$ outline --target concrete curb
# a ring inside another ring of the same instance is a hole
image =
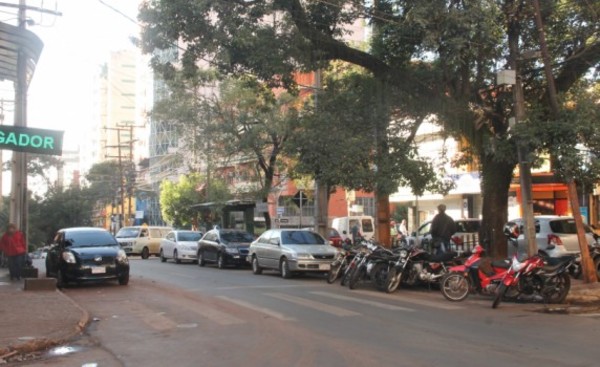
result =
[[[65,343],[69,341],[81,333],[89,323],[90,319],[89,313],[72,299],[59,290],[55,290],[58,294],[70,303],[81,312],[81,316],[76,326],[71,330],[65,331],[65,335],[58,338],[51,339],[45,338],[41,338],[15,345],[12,345],[6,348],[0,349],[0,362],[5,358],[9,358],[15,355],[26,353],[32,353],[47,349]]]
[[[575,315],[583,314],[600,313],[600,305],[554,305],[550,305],[534,310],[537,312],[552,314]]]

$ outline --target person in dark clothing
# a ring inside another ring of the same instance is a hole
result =
[[[8,266],[11,280],[21,280],[22,270],[25,263],[26,251],[26,246],[23,233],[17,229],[16,225],[12,224],[8,224],[7,230],[0,239],[0,247],[8,259]]]
[[[446,207],[443,203],[438,206],[438,214],[433,218],[430,230],[434,247],[436,249],[436,253],[442,253],[450,250],[450,240],[452,236],[456,231],[456,225],[453,219],[445,213]]]

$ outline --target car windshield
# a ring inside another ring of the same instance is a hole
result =
[[[191,231],[187,232],[179,232],[178,235],[178,240],[181,241],[194,242],[200,240],[201,236],[201,232],[194,232]]]
[[[138,236],[139,230],[138,228],[121,228],[116,235],[116,238],[135,238]]]
[[[84,247],[107,246],[114,246],[118,245],[113,236],[109,233],[105,231],[76,231],[72,232],[65,232],[65,242],[67,246],[74,247]]]
[[[241,232],[222,232],[221,235],[221,239],[225,241],[225,242],[244,243],[249,243],[254,241],[254,237],[249,233],[239,231]]]
[[[313,232],[307,231],[283,231],[281,234],[282,244],[287,245],[321,245],[325,244],[325,240],[319,235]]]

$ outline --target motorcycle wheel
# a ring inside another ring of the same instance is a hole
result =
[[[366,276],[366,270],[365,268],[361,266],[361,267],[354,270],[351,275],[349,280],[348,285],[350,289],[354,289],[358,288],[358,285],[361,280]]]
[[[498,288],[496,291],[496,293],[492,306],[493,309],[496,309],[499,305],[504,297],[505,294],[507,290],[508,289],[506,285],[502,283]]]
[[[335,282],[338,278],[342,268],[341,264],[337,264],[336,266],[332,266],[328,274],[327,281],[328,284],[331,284]]]
[[[397,272],[395,267],[393,267],[387,274],[385,291],[388,293],[392,293],[396,291],[400,285],[402,276],[400,275],[396,276]]]
[[[440,289],[444,297],[448,300],[454,302],[459,302],[464,300],[468,297],[470,288],[468,279],[464,275],[457,273],[446,273],[442,278],[440,282]]]
[[[544,299],[546,303],[557,304],[563,303],[567,296],[569,292],[570,288],[570,277],[568,273],[563,273],[550,280],[554,283],[551,286],[552,290],[545,295]]]
[[[370,276],[376,288],[380,291],[385,291],[387,287],[388,264],[384,263],[380,263],[375,265],[375,267],[371,270],[371,274]]]

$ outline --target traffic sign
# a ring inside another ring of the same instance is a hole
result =
[[[277,207],[277,215],[279,216],[283,215],[285,211],[285,207]]]
[[[308,199],[306,195],[303,191],[302,192],[301,190],[297,192],[292,199],[292,200],[298,207],[303,206],[305,206],[307,203]]]

